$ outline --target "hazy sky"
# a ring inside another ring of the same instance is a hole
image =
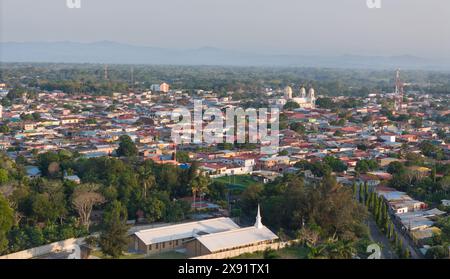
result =
[[[177,48],[197,48],[206,46],[230,49],[266,52],[333,55],[350,54],[379,55],[400,55],[407,54],[428,57],[450,57],[450,0],[382,0],[382,9],[369,9],[366,4],[366,0],[81,0],[81,9],[70,9],[66,7],[66,0],[0,0],[1,16],[0,38],[1,42],[14,41],[65,41],[88,42],[108,40],[137,45]]]

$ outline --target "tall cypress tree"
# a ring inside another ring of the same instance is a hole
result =
[[[375,219],[376,222],[378,219],[378,209],[379,205],[378,198],[377,196],[374,201],[373,212]]]
[[[394,231],[394,237],[393,241],[392,241],[394,245],[397,245],[398,239],[397,233]]]
[[[365,192],[364,190],[365,194],[364,196],[365,202],[365,204],[368,208],[369,204],[369,200],[370,196],[368,192],[368,188],[366,186],[365,188]]]
[[[390,223],[389,234],[388,238],[391,239],[392,239],[392,238],[394,234],[394,225],[391,221]]]
[[[381,198],[379,197],[378,199],[377,212],[376,217],[377,223],[380,227],[382,224],[382,208],[383,204]]]
[[[362,184],[359,184],[359,202],[362,203],[363,203],[364,199],[363,201],[364,197]]]
[[[365,200],[369,199],[368,198],[369,192],[369,188],[368,187],[367,180],[364,184],[365,192],[364,190],[365,194]]]
[[[375,208],[376,204],[377,196],[375,192],[372,192],[371,195],[371,203],[370,207],[371,205],[370,209],[373,214],[375,212]]]
[[[388,228],[389,222],[389,218],[388,207],[386,203],[384,203],[384,218],[383,222],[384,222],[386,228]],[[387,230],[386,231],[387,233]]]

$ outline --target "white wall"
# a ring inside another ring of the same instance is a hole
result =
[[[297,241],[292,241],[288,242],[280,242],[268,244],[264,244],[248,247],[240,248],[228,251],[210,254],[197,257],[189,258],[192,259],[223,259],[236,257],[242,254],[247,253],[252,253],[260,251],[263,251],[269,248],[275,250],[281,249],[291,244],[293,244]]]
[[[53,252],[72,250],[75,244],[81,244],[85,238],[80,238],[76,239],[72,238],[63,241],[57,242],[42,246],[37,247],[6,255],[0,257],[0,259],[29,259],[41,256]]]

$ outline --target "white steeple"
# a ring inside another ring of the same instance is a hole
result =
[[[290,86],[286,86],[284,90],[284,95],[285,99],[292,99],[293,93],[292,88]]]
[[[258,203],[257,215],[256,218],[255,226],[258,230],[259,229],[263,228],[263,223],[262,225],[261,218],[262,220],[260,213],[260,207]]]
[[[300,90],[300,97],[302,98],[306,98],[306,91],[305,87],[302,86]]]
[[[312,109],[313,108],[315,108],[316,99],[315,95],[315,91],[314,88],[311,87],[309,91],[309,100],[311,104]]]

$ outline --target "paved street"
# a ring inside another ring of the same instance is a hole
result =
[[[377,243],[381,243],[383,247],[382,246],[381,257],[383,259],[394,259],[398,258],[395,252],[391,249],[389,241],[385,235],[380,231],[372,217],[373,216],[369,216],[368,221],[368,225],[370,233],[370,236],[371,240]]]

